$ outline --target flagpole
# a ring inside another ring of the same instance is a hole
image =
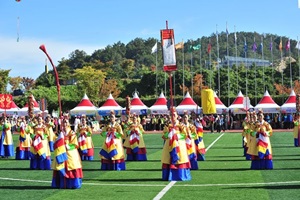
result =
[[[255,61],[254,64],[254,68],[255,66],[254,71],[255,86],[255,106],[257,103],[257,87],[256,72],[256,49],[254,50],[253,48]],[[256,45],[255,40],[255,36],[254,39],[254,45]]]
[[[297,45],[296,46],[298,50],[298,55],[299,69],[299,75],[298,79],[300,80],[300,60],[299,55],[300,45],[299,40],[297,35]],[[300,6],[300,0],[299,2],[299,8]]]
[[[235,41],[235,64],[237,71],[237,94],[239,91],[239,75],[237,63],[237,39],[236,30],[236,26],[234,26],[234,30],[235,34],[234,33]]]
[[[293,88],[292,85],[292,73],[291,58],[290,43],[290,39],[288,39],[288,44],[287,48],[288,46],[289,55],[289,59],[290,73],[290,82],[291,90]]]
[[[157,67],[158,63],[158,52],[157,54],[158,50],[157,48],[156,53],[156,87],[155,91],[156,89],[155,94],[156,92],[156,97],[158,97],[158,65]],[[157,40],[156,43],[157,45]]]
[[[271,64],[272,68],[272,81],[274,85],[274,70],[273,61],[274,63],[273,58],[273,46],[272,41],[272,37],[271,35],[270,48],[271,54],[272,66]]]
[[[211,57],[211,41],[209,38],[209,46],[210,50],[209,51],[209,64],[210,66],[209,65],[210,69],[210,88],[212,88],[212,72]]]
[[[265,66],[264,62],[262,68],[263,66],[263,93],[264,93],[266,89],[265,87],[265,83],[264,68],[265,68],[264,64]],[[261,46],[262,60],[264,60],[263,44],[263,36],[261,36]]]
[[[221,97],[220,84],[220,73],[219,58],[219,47],[218,36],[218,32],[217,27],[218,29],[218,25],[216,25],[216,31],[217,45],[217,60],[218,74],[218,94],[219,98]]]
[[[227,104],[229,107],[230,103],[230,78],[229,73],[230,69],[229,62],[227,64],[227,69],[228,85],[228,104]],[[227,58],[229,58],[229,54],[228,43],[228,33],[229,35],[228,30],[227,21],[226,23],[226,44]]]
[[[191,79],[192,93],[192,99],[193,97],[193,53],[192,55],[193,51],[192,53],[193,49],[193,46],[190,47],[191,53],[190,51],[191,59],[191,66],[190,70],[191,74]]]
[[[282,39],[280,36],[280,41],[279,48],[281,55],[281,65],[283,60],[282,47]],[[282,89],[284,85],[283,78],[283,69],[281,69],[281,74],[282,78],[281,76],[282,80]]]
[[[245,43],[245,47],[244,52],[245,50],[244,54],[245,52],[245,59],[246,67],[245,65],[246,69],[246,97],[248,97],[248,87],[247,89],[248,85],[248,73],[247,58],[247,48],[246,37],[244,37]]]
[[[182,51],[182,55],[183,59],[182,60],[183,74],[183,99],[184,97],[184,93],[185,85],[184,74],[185,70],[184,63],[184,57],[185,59],[184,54],[184,47],[183,38],[182,40],[182,45],[183,43]]]

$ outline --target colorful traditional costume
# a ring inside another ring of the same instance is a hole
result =
[[[146,161],[147,159],[146,153],[146,149],[143,137],[144,131],[143,127],[137,120],[136,116],[135,115],[132,123],[131,123],[125,133],[126,133],[127,137],[126,137],[124,142],[124,146],[126,149],[127,159],[125,160],[130,161]]]
[[[300,123],[298,118],[299,118],[298,116],[297,119],[294,120],[294,127],[293,131],[294,141],[294,145],[295,147],[299,147],[300,145],[300,141],[299,143],[300,138],[300,134],[299,129]]]
[[[162,152],[162,160],[161,158],[162,166],[162,180],[169,181],[186,181],[191,180],[190,168],[190,164],[188,154],[186,143],[186,139],[187,139],[186,135],[182,134],[182,127],[177,118],[177,114],[175,110],[172,113],[172,117],[174,120],[174,124],[175,125],[171,124],[165,127],[163,132],[163,136],[162,136],[165,141]]]
[[[183,116],[182,130],[181,134],[183,134],[186,138],[186,145],[189,159],[191,167],[191,170],[197,170],[199,169],[197,159],[197,150],[195,142],[198,138],[196,130],[196,127],[188,122],[188,116],[186,115]]]
[[[12,135],[11,130],[11,124],[7,121],[4,119],[2,119],[0,126],[0,131],[1,135],[0,140],[0,156],[3,157],[9,157],[14,156],[14,147]]]
[[[34,129],[34,133],[32,141],[31,150],[30,169],[35,169],[50,170],[51,168],[51,154],[49,146],[48,137],[46,130],[46,126],[42,123],[42,119],[40,116],[38,119],[38,124],[34,126],[33,131]]]
[[[101,158],[101,170],[124,170],[126,169],[125,162],[124,157],[125,159],[123,144],[122,145],[123,131],[121,126],[119,123],[115,122],[115,117],[114,115],[110,116],[110,117],[112,121],[102,129],[101,135],[105,137],[105,140],[103,145],[102,148],[99,153]]]
[[[53,169],[52,188],[71,189],[77,189],[81,188],[82,184],[82,180],[83,176],[81,159],[78,150],[78,144],[77,135],[71,130],[70,126],[68,126],[62,130],[56,139],[54,146],[54,158],[52,167]],[[66,123],[68,122],[63,122]],[[67,125],[62,125],[65,126]]]
[[[92,131],[91,127],[87,125],[86,116],[82,116],[81,119],[81,124],[78,125],[77,131],[79,146],[79,151],[81,156],[81,160],[89,160],[89,161],[93,160],[94,154],[94,147],[92,139]]]
[[[54,150],[55,132],[54,134],[53,128],[55,127],[55,126],[53,122],[51,120],[50,116],[47,116],[45,126],[46,126],[46,130],[48,137],[50,151],[53,152]]]
[[[256,148],[250,148],[251,151],[248,151],[249,154],[252,155],[251,160],[251,169],[273,169],[272,154],[272,149],[269,137],[272,136],[272,129],[271,125],[267,122],[263,120],[263,114],[259,112],[258,117],[259,117],[259,121],[255,123],[254,129],[255,130],[251,133],[256,136]]]
[[[205,156],[206,150],[203,138],[203,126],[199,119],[196,119],[194,122],[194,126],[195,130],[192,130],[192,134],[196,145],[197,155],[197,160],[199,161],[203,161],[205,160]]]
[[[29,160],[30,158],[30,149],[32,142],[32,140],[30,136],[30,130],[27,125],[24,117],[19,123],[18,121],[16,128],[20,135],[19,138],[19,145],[16,150],[16,160]]]

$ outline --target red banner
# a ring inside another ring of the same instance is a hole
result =
[[[13,100],[12,99],[12,95],[8,94],[0,94],[0,108],[3,109],[10,109],[12,105]]]
[[[173,29],[163,29],[165,30],[161,30],[161,39],[163,58],[163,63],[164,61],[163,70],[166,71],[176,71],[177,69],[176,61],[175,48],[174,32]]]

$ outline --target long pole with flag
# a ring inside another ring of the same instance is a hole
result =
[[[218,91],[219,97],[221,97],[220,82],[220,73],[219,58],[219,49],[218,34],[218,25],[216,25],[216,33],[217,47],[217,61],[218,75]]]
[[[272,65],[271,64],[272,70],[272,81],[274,84],[274,68],[273,61],[274,63],[273,56],[273,42],[272,37],[271,35],[269,50],[271,51],[271,55]]]
[[[265,75],[264,71],[265,69],[265,65],[263,61],[263,67],[262,65],[263,69],[263,91],[264,93],[266,89],[265,86]],[[263,36],[261,36],[261,41],[260,48],[262,56],[262,60],[264,60],[264,56],[263,45]]]
[[[255,60],[254,65],[255,69],[254,67],[254,77],[255,81],[254,79],[255,83],[255,104],[257,104],[257,88],[256,73],[256,54],[257,46],[255,40],[255,36],[254,38],[254,42],[252,47],[253,53],[254,51],[254,56]]]
[[[247,56],[247,52],[248,48],[247,46],[246,37],[244,37],[244,47],[245,61],[246,77],[245,76],[246,80],[246,97],[248,97],[248,69]]]
[[[300,46],[300,42],[298,38],[298,35],[297,38],[297,42],[296,47],[298,51],[298,55],[299,69],[299,75],[298,79],[300,80],[300,60],[299,56]],[[300,2],[300,0],[299,0],[299,4]],[[299,5],[299,7],[300,7],[300,6]]]
[[[281,62],[280,66],[283,67],[281,66],[283,61],[282,48],[282,37],[280,37],[280,39],[279,47],[281,58],[281,60],[280,64]],[[283,78],[283,69],[281,69],[281,73],[282,83],[282,89],[284,85]]]
[[[290,84],[291,90],[293,88],[292,81],[292,73],[291,58],[290,44],[290,40],[289,38],[286,44],[286,50],[288,51],[289,55],[289,60],[290,74]]]
[[[154,46],[153,46],[151,51],[152,55],[154,53],[156,53],[156,62],[155,67],[156,77],[156,81],[155,94],[157,97],[158,93],[158,69],[157,62],[158,64],[157,57],[157,40]]]
[[[230,75],[229,77],[230,68],[229,61],[227,64],[227,69],[228,85],[228,104],[227,104],[229,107],[230,103]],[[228,60],[229,58],[229,54],[228,39],[229,33],[227,23],[226,21],[226,50]]]
[[[212,72],[211,57],[211,40],[209,37],[209,42],[208,46],[207,51],[209,55],[209,63],[210,77],[210,88],[212,88]]]
[[[184,92],[185,85],[184,78],[184,72],[185,68],[184,65],[184,59],[185,59],[184,55],[185,57],[184,52],[184,43],[182,38],[182,59],[183,73],[183,97],[184,99],[184,94],[185,90]]]
[[[235,63],[237,74],[237,78],[236,76],[237,82],[237,94],[239,91],[239,75],[237,63],[237,37],[236,30],[236,26],[234,26],[234,34],[235,48]]]
[[[58,98],[59,110],[60,108],[59,113],[60,118],[62,115],[62,109],[61,100],[60,89],[60,85],[59,80],[58,73],[54,64],[51,58],[48,54],[46,50],[46,49],[45,45],[41,44],[39,48],[43,51],[48,58],[48,59],[50,62],[53,68],[55,76],[56,83],[57,89]]]

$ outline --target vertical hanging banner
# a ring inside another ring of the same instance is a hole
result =
[[[161,39],[163,58],[163,70],[166,71],[176,71],[177,69],[176,60],[175,49],[174,30],[172,29],[164,29],[160,31],[161,33]]]
[[[12,100],[13,102],[12,98],[12,95],[8,94],[0,94],[0,108],[3,109],[10,109],[12,105]]]

